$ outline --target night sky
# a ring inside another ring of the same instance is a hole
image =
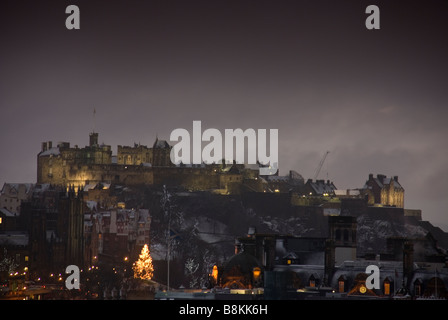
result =
[[[99,141],[112,146],[113,154],[117,153],[117,145],[131,145],[135,142],[150,146],[157,137],[168,140],[171,131],[179,127],[192,131],[192,120],[202,120],[202,128],[279,129],[279,174],[294,170],[311,179],[325,151],[330,151],[319,178],[332,180],[339,189],[362,187],[370,173],[398,177],[405,190],[405,208],[423,210],[423,218],[448,231],[448,142],[448,80],[448,1],[340,1],[260,1],[235,0],[129,1],[74,1],[0,1],[0,182],[36,182],[36,156],[43,141],[65,141],[82,146],[88,145],[88,135],[94,128],[99,134]],[[79,5],[81,30],[67,30],[65,8],[71,4]],[[380,8],[380,30],[367,30],[365,8],[373,3]]]

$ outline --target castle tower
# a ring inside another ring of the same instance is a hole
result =
[[[98,146],[98,133],[93,132],[89,134],[89,145],[90,147],[94,147]]]
[[[74,264],[79,266],[83,266],[84,250],[84,231],[83,194],[79,187],[76,193],[75,186],[69,186],[68,190],[65,195],[61,195],[59,202],[59,214],[58,221],[59,233],[65,244],[66,251],[65,254],[66,264]]]

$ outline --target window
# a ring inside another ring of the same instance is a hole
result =
[[[415,296],[420,296],[421,294],[421,288],[420,284],[419,284],[415,286]]]
[[[390,295],[390,283],[388,282],[384,282],[384,294],[386,295]]]
[[[316,287],[316,277],[315,279],[314,275],[311,275],[309,279],[309,286],[312,287]]]
[[[338,289],[339,293],[341,293],[345,292],[345,281],[343,280],[339,280],[338,283]]]
[[[212,274],[212,276],[214,280],[215,283],[217,283],[218,279],[218,268],[215,264],[213,267]]]
[[[349,239],[349,234],[348,230],[344,230],[343,235],[344,241],[348,241]]]
[[[345,291],[345,285],[344,281],[339,281],[338,284],[339,292],[342,293]]]
[[[255,281],[258,281],[260,277],[261,273],[261,269],[259,267],[255,267],[253,270],[253,277]]]
[[[422,283],[421,279],[417,279],[414,283],[414,293],[416,297],[417,295],[417,297],[422,295]]]

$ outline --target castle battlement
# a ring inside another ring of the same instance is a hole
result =
[[[245,181],[250,180],[249,186],[252,191],[263,191],[263,180],[258,178],[258,170],[246,168],[242,165],[230,164],[195,165],[173,164],[170,159],[171,146],[164,140],[156,139],[152,147],[139,144],[132,146],[117,146],[117,155],[113,157],[110,145],[98,145],[98,133],[91,133],[89,146],[81,148],[77,146],[73,147],[67,142],[60,142],[54,147],[52,141],[42,142],[42,149],[38,156],[37,182],[66,186],[68,185],[81,186],[103,182],[127,185],[160,185],[164,184],[183,187],[189,190],[218,190],[222,193],[232,193],[239,192],[241,186]]]

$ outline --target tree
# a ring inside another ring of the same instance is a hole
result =
[[[188,277],[190,277],[190,282],[189,284],[190,288],[195,288],[198,284],[199,277],[195,274],[196,272],[199,268],[199,263],[194,260],[196,259],[192,258],[188,258],[185,264],[185,270]]]
[[[15,271],[18,266],[18,265],[14,260],[12,257],[8,257],[7,254],[7,250],[5,247],[4,250],[3,258],[4,259],[0,260],[0,271],[6,271],[9,273],[11,273]]]
[[[138,260],[134,263],[133,268],[134,274],[134,278],[138,278],[142,279],[149,280],[153,277],[154,267],[153,269],[152,259],[150,255],[149,249],[147,244],[146,243],[142,249],[142,250]]]

